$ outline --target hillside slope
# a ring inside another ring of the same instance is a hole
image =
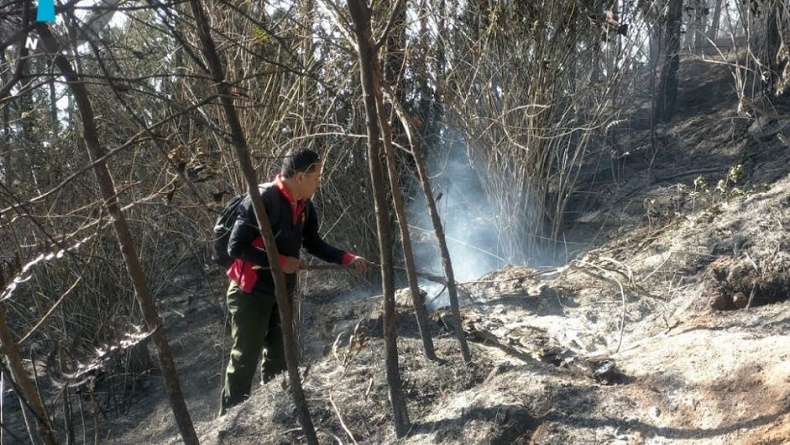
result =
[[[464,327],[472,346],[473,362],[464,365],[439,311],[432,326],[441,363],[429,362],[423,357],[415,323],[407,305],[399,306],[400,361],[413,429],[408,437],[398,440],[393,435],[388,407],[379,297],[361,299],[305,297],[305,341],[310,345],[305,389],[321,443],[476,444],[790,444],[790,246],[790,121],[767,117],[737,117],[727,68],[712,68],[696,60],[682,63],[681,110],[675,122],[650,130],[622,132],[621,150],[632,153],[616,160],[610,173],[582,175],[583,185],[592,191],[570,209],[569,231],[590,247],[556,270],[509,267],[464,284],[472,298],[463,309]],[[289,444],[303,441],[291,402],[280,381],[258,388],[250,400],[216,420],[223,348],[228,350],[218,298],[225,281],[214,275],[211,287],[193,290],[203,296],[189,301],[182,295],[164,303],[169,331],[179,357],[186,395],[203,444]],[[152,387],[125,420],[105,429],[106,444],[180,443],[164,395]],[[348,348],[348,339],[356,325],[362,348]]]

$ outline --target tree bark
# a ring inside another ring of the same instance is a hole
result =
[[[48,81],[49,95],[49,107],[51,126],[54,135],[57,135],[59,131],[59,127],[57,103],[57,93],[55,83],[55,77],[51,75]],[[53,70],[54,70],[54,65],[51,60],[47,59],[47,68]]]
[[[203,52],[216,85],[225,117],[230,128],[232,141],[252,202],[254,212],[267,247],[266,251],[275,285],[275,290],[283,334],[287,367],[290,386],[302,431],[308,444],[317,445],[318,441],[306,401],[298,368],[298,349],[293,326],[293,311],[286,287],[285,277],[278,259],[279,255],[270,222],[261,199],[256,175],[250,156],[245,134],[231,95],[230,87],[225,81],[225,73],[210,31],[210,24],[198,0],[190,0],[191,6]]]
[[[94,173],[107,209],[112,217],[112,224],[140,307],[157,349],[159,361],[163,374],[166,388],[173,413],[184,443],[190,445],[199,443],[194,427],[184,400],[176,368],[165,332],[152,295],[148,289],[145,273],[134,244],[134,240],[128,224],[118,202],[117,193],[111,173],[105,162],[98,160],[104,156],[105,150],[100,144],[94,118],[93,109],[84,83],[66,58],[60,54],[60,46],[46,24],[39,23],[36,29],[47,52],[51,55],[53,63],[59,68],[74,96],[82,121],[83,137],[90,159],[94,164]]]
[[[312,34],[315,18],[315,0],[299,0],[299,6],[300,22],[303,26],[303,31],[299,35],[301,50],[301,63],[305,72],[311,72],[316,64],[314,45]],[[316,101],[320,95],[317,91],[317,84],[311,76],[300,76],[297,80],[300,97],[298,111],[303,118],[305,128],[300,131],[304,134],[312,134],[316,132],[315,128],[320,124],[315,117],[313,111],[321,107]],[[293,300],[293,326],[298,360],[302,361],[305,348],[303,327],[303,302],[301,296],[297,294]]]
[[[661,59],[660,74],[657,91],[655,114],[657,120],[667,122],[673,118],[677,96],[679,60],[680,34],[683,0],[669,0],[662,46],[663,52]]]
[[[766,84],[762,90],[768,94],[772,94],[776,91],[777,81],[781,77],[782,67],[787,62],[778,55],[783,44],[782,37],[782,31],[779,26],[780,18],[784,12],[784,7],[778,2],[770,2],[768,5],[768,10],[763,13],[761,18],[765,21],[763,27],[764,31],[763,41],[757,52],[760,60],[763,65],[769,68]]]
[[[33,412],[40,436],[46,445],[55,445],[58,443],[52,430],[49,424],[43,404],[30,377],[23,367],[21,355],[6,320],[4,303],[0,302],[0,344],[2,347],[2,351],[6,358],[13,380],[18,388],[21,396],[27,403]]]
[[[434,346],[428,326],[428,313],[419,289],[416,269],[408,224],[402,192],[400,188],[397,167],[397,162],[392,144],[392,128],[384,117],[386,113],[384,109],[380,91],[376,91],[376,98],[378,115],[383,135],[383,140],[386,156],[386,162],[391,192],[398,222],[407,276],[419,332],[423,343],[426,357],[430,360],[437,360]]]
[[[398,222],[406,272],[419,332],[422,340],[426,358],[433,360],[437,359],[434,346],[428,326],[428,314],[419,287],[410,234],[403,196],[400,186],[400,177],[398,173],[398,163],[393,145],[393,125],[385,118],[390,114],[385,108],[381,90],[377,88],[375,95],[378,115],[386,157],[386,163],[391,193]],[[375,59],[372,71],[379,85],[383,85],[396,82],[404,61],[403,54],[403,30],[406,19],[406,4],[402,1],[396,1],[388,26],[389,34],[385,36],[389,50],[386,59],[386,76],[382,76],[381,68]]]
[[[2,101],[2,140],[0,144],[0,156],[2,156],[3,168],[3,180],[6,186],[10,188],[13,187],[13,180],[12,175],[13,169],[11,165],[12,158],[11,153],[11,144],[9,143],[10,135],[10,106],[7,98],[10,94],[11,88],[6,86],[20,77],[20,68],[19,64],[25,64],[24,59],[18,60],[16,72],[12,73],[10,77],[6,78],[5,72],[0,73],[0,82],[4,87],[8,88],[8,93],[4,91],[0,92],[0,101]],[[0,65],[5,65],[6,61],[5,51],[0,49]],[[20,57],[24,51],[24,42],[20,50]]]
[[[392,98],[396,111],[403,124],[411,147],[422,189],[437,239],[439,244],[443,270],[445,274],[451,309],[451,316],[449,321],[459,342],[463,360],[467,363],[471,361],[471,356],[467,341],[460,324],[460,310],[458,298],[457,285],[454,278],[454,273],[444,231],[430,184],[421,151],[422,147],[421,139],[413,131],[406,115],[401,106],[394,102],[396,98]]]
[[[707,36],[711,41],[715,42],[717,38],[720,25],[723,0],[712,0],[716,2],[715,3],[714,10],[711,21]]]
[[[695,27],[695,23],[692,14],[685,14],[686,18],[686,23],[685,32],[682,36],[682,48],[685,50],[693,51],[694,41],[694,35],[697,31]],[[682,15],[681,20],[682,22],[683,17]]]
[[[693,39],[692,42],[692,52],[697,53],[704,44],[704,37],[706,34],[706,28],[705,30],[706,22],[705,17],[707,9],[707,1],[695,0]]]
[[[366,112],[366,124],[368,139],[368,157],[374,195],[378,237],[381,256],[381,268],[384,299],[384,335],[385,339],[387,380],[389,389],[389,398],[392,410],[396,437],[403,437],[409,432],[410,422],[402,388],[398,364],[397,339],[395,329],[395,308],[391,237],[388,218],[379,131],[376,95],[379,89],[378,80],[374,73],[374,67],[377,66],[376,51],[372,38],[370,11],[363,0],[346,0],[355,29],[360,63],[360,74]]]

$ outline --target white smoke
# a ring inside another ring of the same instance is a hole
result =
[[[443,227],[456,281],[461,282],[475,280],[481,276],[505,265],[506,261],[497,252],[498,233],[494,222],[496,213],[485,197],[478,178],[462,147],[455,147],[444,157],[428,164],[431,186]],[[418,188],[407,209],[417,270],[443,277],[442,261],[438,244],[422,191]],[[421,283],[421,287],[428,291],[430,300],[443,288],[432,283]],[[439,307],[446,304],[446,293],[430,306]]]

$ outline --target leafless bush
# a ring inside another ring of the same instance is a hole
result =
[[[448,77],[443,85],[448,96],[451,127],[460,133],[479,172],[485,192],[498,208],[497,226],[500,232],[500,249],[510,261],[524,262],[560,235],[565,205],[574,188],[579,170],[591,145],[603,139],[608,124],[621,118],[620,96],[626,93],[621,86],[630,68],[619,59],[626,53],[616,40],[600,42],[601,23],[593,18],[603,16],[603,3],[566,1],[532,7],[518,6],[518,2],[498,2],[454,12],[467,20],[468,26],[452,34],[456,44],[448,43]]]

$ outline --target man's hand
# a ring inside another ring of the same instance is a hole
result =
[[[371,269],[376,265],[365,258],[360,256],[355,256],[348,264],[352,266],[358,272],[362,273],[366,272]]]
[[[285,273],[290,274],[296,273],[303,266],[302,262],[299,258],[284,256],[280,256],[280,263],[281,267]]]

